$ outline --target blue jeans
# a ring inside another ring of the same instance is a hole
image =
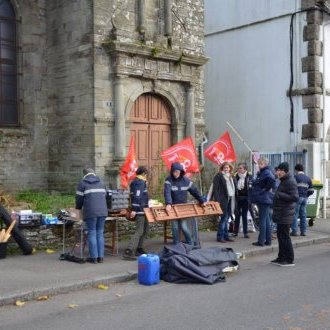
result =
[[[299,200],[296,205],[294,219],[292,224],[291,225],[292,232],[295,233],[297,232],[297,228],[298,216],[300,219],[300,232],[301,234],[305,234],[307,227],[306,222],[306,214],[307,198],[303,197],[299,197]]]
[[[178,244],[180,241],[180,229],[181,229],[184,235],[186,244],[192,245],[192,243],[191,234],[188,226],[188,222],[185,220],[175,220],[171,221],[172,228],[173,244]]]
[[[272,237],[272,230],[271,209],[271,205],[265,204],[257,204],[259,211],[259,230],[258,243],[261,245],[271,245]]]
[[[223,214],[220,216],[220,220],[218,225],[217,238],[218,242],[220,240],[226,240],[229,238],[228,231],[228,222],[229,218],[231,215],[231,199],[229,199],[226,210],[223,210]]]
[[[104,256],[104,226],[106,217],[94,217],[96,218],[91,218],[85,219],[86,224],[88,232],[88,239],[89,253],[91,258],[96,258],[98,257],[103,258]]]

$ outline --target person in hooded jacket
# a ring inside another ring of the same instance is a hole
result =
[[[277,225],[277,236],[279,249],[277,258],[271,261],[271,263],[281,266],[294,266],[294,253],[290,235],[290,227],[293,221],[295,212],[296,204],[299,199],[298,187],[296,181],[289,171],[289,163],[284,162],[279,164],[276,170],[276,173],[280,181],[280,183],[275,193],[273,201],[273,214],[272,216],[273,220]]]
[[[136,224],[136,228],[135,232],[130,241],[123,255],[123,259],[128,260],[136,260],[139,255],[147,253],[143,248],[144,240],[148,232],[149,227],[148,222],[145,216],[144,209],[148,207],[148,202],[147,177],[148,172],[147,168],[143,166],[139,166],[136,172],[136,178],[131,182],[130,187],[130,196],[132,212],[132,216],[134,219]]]
[[[164,188],[164,195],[167,213],[171,210],[173,204],[187,203],[188,191],[200,204],[204,205],[205,201],[199,192],[197,188],[190,179],[185,176],[185,172],[183,167],[180,163],[176,162],[171,165],[170,175],[165,179]],[[180,220],[171,220],[172,229],[173,243],[178,244],[180,240],[180,236],[179,234],[181,229],[183,233],[187,244],[192,245],[192,239],[187,220],[182,219]]]
[[[78,184],[76,192],[76,207],[79,215],[82,209],[82,218],[85,222],[87,227],[88,233],[89,258],[86,261],[94,264],[103,262],[104,254],[104,228],[105,220],[108,214],[106,199],[106,187],[102,181],[95,173],[93,169],[89,167],[85,167],[83,170],[83,178]]]

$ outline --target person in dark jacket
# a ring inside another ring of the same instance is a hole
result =
[[[239,163],[238,166],[236,176],[235,176],[237,184],[237,201],[236,205],[237,205],[235,217],[235,225],[234,236],[238,236],[238,233],[240,225],[240,218],[242,217],[243,230],[244,238],[249,238],[248,231],[248,218],[247,218],[249,207],[248,192],[251,187],[252,183],[252,176],[248,172],[248,168],[246,163]]]
[[[255,203],[258,207],[259,213],[259,232],[258,241],[251,244],[257,246],[262,246],[266,245],[270,246],[272,241],[271,205],[272,205],[276,181],[275,176],[273,172],[268,165],[268,159],[264,158],[260,158],[258,161],[259,171],[255,180],[253,183],[249,198],[251,203]]]
[[[94,264],[103,262],[104,254],[104,228],[105,220],[108,214],[106,199],[106,188],[104,184],[98,176],[96,176],[94,170],[88,166],[83,169],[84,178],[78,184],[76,192],[76,207],[79,215],[82,208],[82,218],[86,223],[88,234],[89,257],[87,261]]]
[[[131,239],[123,255],[123,259],[130,260],[136,260],[136,257],[142,254],[147,253],[143,248],[143,244],[149,228],[147,219],[145,217],[144,208],[148,207],[149,197],[148,199],[147,181],[147,177],[148,171],[146,167],[140,166],[136,171],[136,178],[131,182],[130,187],[130,196],[132,212],[132,216],[135,220],[136,225],[136,229],[134,234]]]
[[[166,179],[164,185],[164,195],[167,213],[171,210],[173,204],[187,203],[188,191],[200,204],[204,205],[205,201],[199,192],[197,188],[190,179],[185,176],[185,172],[183,167],[180,163],[176,162],[171,165],[170,175]],[[171,220],[172,229],[173,243],[177,245],[180,241],[180,236],[179,234],[181,229],[183,233],[187,244],[192,245],[192,241],[191,234],[189,229],[187,220],[182,219],[180,220]]]
[[[277,235],[279,250],[277,259],[271,261],[271,262],[280,266],[294,266],[294,253],[290,235],[290,226],[292,223],[295,211],[296,203],[299,199],[298,189],[297,184],[293,176],[289,172],[289,163],[284,162],[279,164],[276,170],[276,173],[280,181],[280,183],[275,193],[273,203],[273,220],[277,225]]]
[[[11,235],[15,240],[22,251],[24,255],[31,255],[35,253],[36,249],[31,246],[30,244],[19,229],[18,227],[18,223],[16,223],[12,230]],[[9,227],[14,219],[13,219],[5,207],[0,203],[0,218],[4,223],[7,227]]]
[[[228,221],[231,215],[235,213],[235,208],[237,188],[236,179],[232,175],[233,166],[227,162],[224,162],[220,167],[219,173],[216,174],[213,180],[213,187],[212,200],[219,202],[221,208],[223,213],[220,217],[217,234],[217,241],[222,243],[233,242],[233,239],[229,238],[228,227]]]
[[[312,186],[312,182],[310,178],[304,172],[304,168],[302,164],[296,164],[295,169],[296,173],[295,178],[297,183],[299,196],[299,200],[296,205],[295,214],[294,219],[291,226],[291,236],[297,236],[297,228],[298,216],[300,219],[300,236],[306,236],[306,231],[307,227],[306,222],[306,210],[308,197],[314,193]]]

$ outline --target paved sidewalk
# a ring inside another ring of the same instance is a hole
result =
[[[120,242],[119,247],[119,256],[106,255],[104,263],[95,265],[87,263],[83,264],[59,260],[59,256],[62,251],[58,251],[53,254],[48,254],[42,251],[38,251],[35,255],[28,256],[18,255],[10,255],[5,259],[0,259],[0,274],[1,278],[0,293],[0,305],[12,304],[17,300],[32,300],[42,295],[52,295],[60,293],[65,293],[97,285],[102,283],[108,285],[114,282],[120,282],[136,279],[137,273],[137,261],[126,261],[121,259],[121,255],[127,242]],[[262,247],[253,246],[252,242],[256,241],[257,233],[251,233],[249,239],[244,239],[241,233],[234,243],[222,244],[215,241],[216,233],[210,231],[200,233],[202,247],[218,246],[231,247],[234,251],[243,253],[246,259],[255,255],[270,254],[269,259],[274,258],[278,249],[277,242],[275,239],[272,246]],[[314,226],[308,228],[307,237],[293,237],[294,247],[330,242],[330,220],[316,219]],[[161,251],[164,245],[161,238],[147,240],[146,251],[155,253]]]

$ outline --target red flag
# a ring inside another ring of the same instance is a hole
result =
[[[134,179],[136,175],[135,173],[138,167],[137,164],[136,157],[134,140],[133,136],[131,136],[129,150],[125,161],[120,170],[120,175],[121,185],[125,190],[128,186],[129,182],[130,181]]]
[[[225,162],[232,162],[236,160],[236,156],[234,148],[228,131],[226,131],[223,135],[219,137],[219,139],[207,148],[204,153],[205,157],[206,157],[211,161],[219,165],[220,165]]]
[[[189,173],[199,172],[199,165],[194,145],[191,137],[189,137],[172,146],[168,149],[164,151],[160,154],[164,161],[166,165],[170,170],[171,164],[177,162],[181,163],[185,171]]]

